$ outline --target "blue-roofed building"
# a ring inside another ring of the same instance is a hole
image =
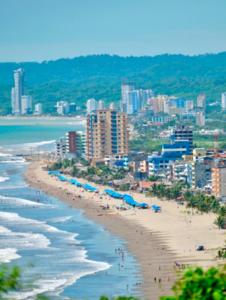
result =
[[[161,154],[154,154],[148,157],[149,176],[160,176],[162,175],[168,177],[172,172],[172,166],[175,161],[179,161],[183,159],[183,155],[189,155],[190,153],[190,142],[188,141],[177,141],[171,144],[164,144],[162,147]]]

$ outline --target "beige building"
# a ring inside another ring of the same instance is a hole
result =
[[[224,161],[219,163],[218,164],[218,165],[213,168],[212,169],[212,192],[215,197],[224,198],[226,197],[226,162]]]
[[[127,116],[125,113],[119,112],[115,110],[105,109],[101,109],[103,110],[98,110],[87,115],[87,159],[94,163],[98,161],[104,161],[106,156],[128,155],[128,127]]]

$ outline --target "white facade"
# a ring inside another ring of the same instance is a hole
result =
[[[43,112],[42,105],[41,103],[36,103],[38,104],[35,104],[34,110],[34,114],[37,115],[42,115]]]
[[[116,104],[113,102],[111,102],[109,106],[109,109],[114,110],[116,110]]]
[[[61,115],[65,115],[69,114],[70,110],[70,106],[68,102],[66,101],[58,101],[56,105],[57,114]]]
[[[105,108],[104,101],[103,100],[99,100],[98,103],[98,110],[106,109]]]
[[[14,71],[14,87],[11,93],[11,97],[12,97],[11,101],[12,105],[12,113],[16,115],[20,115],[21,113],[21,98],[23,94],[24,70],[20,68]]]
[[[121,87],[121,110],[122,112],[126,112],[127,114],[127,106],[129,102],[129,91],[130,93],[133,89],[134,91],[134,86],[129,84],[122,84]]]
[[[226,110],[226,92],[225,92],[221,94],[221,106],[222,110]]]
[[[196,125],[200,127],[204,127],[205,125],[205,113],[202,111],[198,112],[196,114]]]
[[[86,106],[87,108],[87,114],[89,114],[94,111],[97,110],[98,106],[97,108],[97,101],[93,98],[89,99],[88,98]]]
[[[206,96],[203,92],[202,94],[199,94],[197,98],[197,108],[200,108],[205,109],[206,103]]]
[[[23,95],[21,98],[21,113],[22,115],[31,114],[32,112],[32,97],[29,95]]]

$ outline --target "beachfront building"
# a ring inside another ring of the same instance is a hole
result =
[[[66,139],[64,138],[60,138],[60,139],[56,141],[56,153],[55,151],[56,157],[61,159],[65,158],[67,152]]]
[[[219,198],[226,199],[226,160],[224,159],[220,159],[215,162],[215,166],[212,169],[212,193],[215,197]]]
[[[21,106],[22,96],[24,93],[24,71],[21,67],[20,69],[14,70],[14,86],[11,91],[11,98],[12,114],[16,115],[20,115],[21,113]]]
[[[58,101],[56,104],[56,110],[58,115],[65,115],[69,114],[70,110],[70,106],[68,102],[66,101]]]
[[[37,103],[36,105],[35,103],[34,111],[34,115],[42,115],[43,114],[43,110],[42,105],[41,103]]]
[[[86,135],[81,131],[70,131],[66,133],[66,153],[70,153],[70,154],[82,157],[84,157],[86,152]]]
[[[23,95],[21,98],[21,114],[23,115],[32,114],[32,97],[29,95]]]
[[[86,136],[84,132],[78,131],[70,131],[65,134],[65,136],[56,141],[56,157],[62,159],[66,158],[81,157],[85,157],[86,151]]]
[[[87,139],[87,151],[86,156],[88,160],[94,163],[98,161],[104,161],[106,156],[128,156],[128,129],[127,114],[114,110],[106,109],[95,111],[87,115],[87,127],[86,125],[87,133],[86,135]]]
[[[195,158],[192,163],[192,188],[197,189],[210,189],[211,187],[212,166],[213,164],[214,159],[213,157],[205,156],[199,156]]]

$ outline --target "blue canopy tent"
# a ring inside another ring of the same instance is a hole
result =
[[[144,208],[148,208],[148,204],[144,203],[140,203],[134,200],[134,199],[131,195],[125,194],[123,198],[124,201],[128,204],[134,207]]]
[[[95,192],[99,191],[98,190],[97,188],[92,186],[88,184],[83,184],[82,187],[88,191]]]
[[[161,207],[157,205],[152,205],[151,208],[154,212],[160,212],[161,211]]]
[[[59,175],[57,176],[60,181],[67,181],[67,178],[66,177],[62,175]]]
[[[72,184],[78,187],[82,187],[82,184],[75,179],[71,179],[70,182]]]
[[[113,190],[109,189],[105,189],[104,192],[110,196],[117,199],[123,199],[124,195],[117,192]]]
[[[56,170],[49,170],[48,173],[50,175],[59,176],[61,174],[60,171]]]

